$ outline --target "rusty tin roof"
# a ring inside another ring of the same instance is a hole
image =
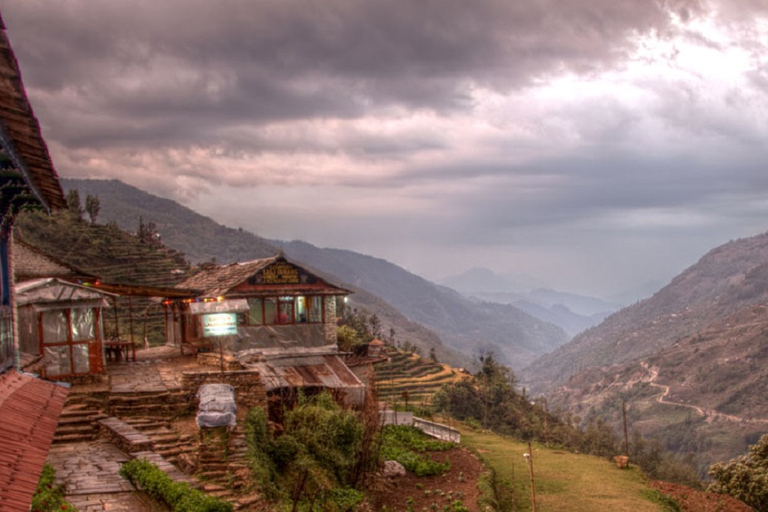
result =
[[[337,355],[297,355],[292,357],[271,358],[248,366],[258,370],[267,391],[283,388],[305,388],[309,387],[338,388],[361,388],[365,386],[360,380],[344,363]]]
[[[13,371],[0,374],[0,510],[7,512],[28,512],[47,456],[68,391],[67,388]]]

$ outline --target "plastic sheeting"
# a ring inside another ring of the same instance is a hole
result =
[[[234,427],[236,424],[236,405],[234,395],[234,388],[229,384],[205,384],[200,386],[197,395],[199,401],[198,412],[196,417],[196,421],[199,428]]]

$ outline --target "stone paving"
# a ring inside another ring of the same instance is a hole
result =
[[[141,494],[135,492],[131,484],[119,475],[121,465],[132,458],[107,440],[101,439],[93,442],[83,443],[53,444],[46,461],[56,469],[57,482],[65,486],[67,500],[81,512],[91,512],[107,510],[119,512],[156,512],[158,507]],[[161,393],[180,389],[179,372],[189,369],[199,368],[192,356],[180,356],[178,347],[156,347],[151,349],[139,351],[135,362],[108,363],[108,384],[99,384],[114,394],[127,393]],[[145,452],[140,455],[162,466],[173,478],[193,482],[155,452]],[[86,392],[92,391],[85,385],[81,391]]]
[[[147,512],[152,510],[139,496],[135,495],[132,485],[118,474],[122,464],[129,460],[128,456],[108,442],[97,441],[88,443],[57,444],[52,446],[48,456],[48,461],[56,470],[57,483],[64,484],[66,491],[66,499],[81,512],[103,511],[101,510]]]

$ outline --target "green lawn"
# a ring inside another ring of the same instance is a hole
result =
[[[609,461],[596,457],[547,448],[534,443],[533,448],[533,461],[536,495],[536,512],[625,512],[658,512],[672,509],[666,508],[653,498],[658,496],[647,484],[644,478],[636,468],[621,470]],[[529,465],[523,455],[528,451],[528,444],[489,433],[484,433],[461,428],[462,444],[476,451],[495,472],[503,494],[501,499],[503,511],[532,511]]]

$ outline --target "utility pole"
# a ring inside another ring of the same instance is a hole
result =
[[[536,512],[536,502],[535,487],[534,476],[533,459],[531,443],[532,442],[528,441],[528,453],[524,454],[524,455],[528,462],[530,471],[531,497],[532,507],[532,511]]]

